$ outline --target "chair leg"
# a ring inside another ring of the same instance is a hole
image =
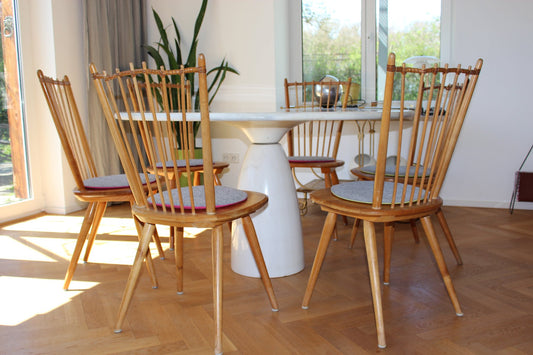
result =
[[[172,227],[171,225],[170,230],[169,247],[169,248],[171,251],[174,250],[175,239],[174,237],[176,233],[175,227]]]
[[[269,298],[273,311],[278,311],[279,308],[276,297],[274,293],[270,277],[269,276],[260,246],[258,241],[256,232],[252,221],[249,215],[242,218],[243,226],[251,250],[260,274],[266,292]]]
[[[170,227],[175,231],[174,248],[175,261],[176,265],[177,287],[177,294],[183,294],[183,267],[184,263],[183,254],[183,241],[184,227]]]
[[[431,221],[430,216],[425,217],[421,218],[421,222],[427,237],[429,243],[434,255],[435,259],[444,282],[455,311],[458,316],[462,316],[463,314],[459,304],[455,290],[445,263],[444,258],[437,239],[436,234]]]
[[[338,176],[335,169],[332,169],[331,172],[331,186],[334,185],[339,184],[339,181]],[[346,216],[344,215],[342,215],[343,222],[345,226],[348,224],[348,221]],[[327,185],[326,187],[328,187]]]
[[[391,255],[392,245],[394,234],[394,223],[389,222],[384,224],[384,278],[383,280],[384,284],[388,285],[390,281],[390,273]]]
[[[193,185],[195,186],[199,186],[200,184],[200,173],[199,171],[195,171],[193,174]]]
[[[419,243],[419,239],[418,230],[416,225],[416,221],[417,220],[413,219],[411,220],[410,221],[410,225],[412,230],[413,236],[414,239],[416,243]]]
[[[356,237],[360,224],[361,220],[356,218],[352,229],[350,241],[349,247],[350,249],[353,248],[353,247]]]
[[[222,329],[222,314],[223,270],[222,266],[223,256],[223,235],[222,226],[219,226],[212,229],[212,249],[213,271],[213,288],[214,308],[215,330],[215,354],[223,354],[222,343],[223,334]]]
[[[145,257],[145,262],[152,284],[152,288],[156,289],[158,286],[157,278],[155,272],[154,266],[153,265],[153,261],[151,257],[150,249],[148,247],[148,250]],[[139,219],[132,215],[137,232],[137,236],[140,243],[141,241],[141,237],[143,232],[144,224]],[[155,231],[155,227],[154,225],[154,229]]]
[[[159,235],[156,228],[153,235],[153,240],[157,247],[160,259],[163,260],[165,259],[164,251],[160,240]]]
[[[140,239],[135,259],[130,272],[119,309],[118,318],[115,329],[115,333],[120,333],[122,330],[122,325],[131,301],[140,273],[143,262],[143,260],[149,256],[149,244],[155,229],[155,225],[151,224],[145,224],[139,237]]]
[[[220,182],[219,174],[221,174],[223,170],[224,169],[217,168],[215,169],[214,170],[214,175],[213,173],[214,179],[215,186],[216,185],[221,185],[221,180]]]
[[[107,202],[97,202],[95,206],[95,210],[93,219],[90,231],[87,238],[87,244],[85,254],[83,259],[84,263],[87,263],[89,255],[96,237],[97,231],[104,214],[107,206]]]
[[[462,259],[460,255],[450,230],[443,212],[440,208],[436,214],[437,217],[440,225],[444,233],[450,247],[456,259],[458,265],[462,265],[463,264]]]
[[[328,168],[324,168],[323,167],[322,172],[324,174],[325,180],[325,187],[329,189],[332,185],[332,183],[334,184],[338,184],[338,179],[335,171]],[[336,223],[333,232],[333,240],[336,241],[338,240],[338,236],[337,232]],[[345,221],[345,226],[347,223],[346,216],[342,216]]]
[[[378,345],[379,348],[385,348],[386,346],[385,334],[383,317],[381,295],[381,291],[379,279],[378,262],[377,249],[374,223],[369,221],[364,221],[364,235],[370,281],[375,317],[377,331]]]
[[[165,258],[164,253],[158,233],[156,228],[153,235],[153,240],[155,243],[158,250],[159,256],[161,260],[164,260]],[[137,228],[137,232],[139,236],[142,228]],[[133,205],[134,201],[130,201],[130,206],[133,207]],[[133,219],[136,220],[136,219],[133,215]]]
[[[320,240],[317,249],[315,257],[309,278],[304,297],[302,304],[302,309],[308,309],[309,303],[322,265],[325,257],[326,252],[332,236],[335,227],[337,216],[334,212],[329,212],[326,218]]]
[[[87,208],[85,214],[80,231],[78,235],[76,243],[75,248],[72,255],[69,266],[66,273],[65,278],[63,289],[67,290],[69,286],[76,268],[84,244],[91,227],[94,218],[96,207],[96,203],[89,203]]]

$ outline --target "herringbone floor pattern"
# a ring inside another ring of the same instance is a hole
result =
[[[425,240],[415,245],[408,224],[398,226],[394,242],[390,285],[383,287],[384,316],[388,346],[386,350],[378,350],[362,236],[358,236],[353,250],[347,248],[350,230],[339,221],[339,240],[331,244],[308,311],[300,306],[325,215],[314,205],[302,219],[305,243],[305,269],[298,274],[272,280],[280,306],[280,312],[272,313],[259,280],[235,275],[230,268],[230,240],[228,232],[225,242],[224,327],[225,354],[363,354],[380,352],[390,354],[533,354],[533,211],[517,211],[511,216],[506,210],[448,207],[444,210],[465,263],[458,267],[441,234],[441,245],[465,315],[461,318],[455,315]],[[213,338],[210,241],[208,231],[185,239],[185,294],[176,295],[172,251],[166,250],[166,260],[154,259],[159,282],[159,289],[151,288],[146,272],[141,277],[122,334],[113,334],[113,327],[122,292],[136,248],[136,239],[127,204],[110,207],[101,226],[100,232],[88,264],[79,264],[69,291],[62,291],[62,281],[81,221],[80,214],[65,216],[41,216],[0,228],[0,354],[212,354]],[[168,239],[168,229],[159,228],[164,241]]]

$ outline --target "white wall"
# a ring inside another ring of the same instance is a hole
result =
[[[517,0],[501,1],[465,0],[455,0],[452,7],[453,19],[452,27],[453,31],[451,57],[453,63],[472,63],[478,57],[484,58],[484,64],[473,100],[446,181],[444,193],[445,201],[450,204],[496,207],[507,207],[514,184],[514,174],[533,141],[533,113],[529,106],[533,92],[531,84],[533,77],[528,60],[533,54],[530,38],[533,34],[533,2]],[[532,203],[521,203],[516,207],[533,208]],[[529,171],[533,171],[533,156],[528,165]]]
[[[533,116],[527,103],[533,95],[532,77],[525,60],[533,55],[529,39],[533,34],[533,2],[518,0],[451,0],[452,26],[450,63],[472,64],[481,56],[485,62],[478,85],[448,176],[443,193],[446,204],[507,208],[514,183],[514,174],[533,141]],[[52,75],[68,74],[75,85],[75,92],[82,114],[86,113],[87,66],[83,58],[83,12],[81,0],[20,0],[22,29],[24,79],[30,156],[32,167],[32,181],[36,194],[28,210],[34,211],[45,209],[52,212],[65,212],[78,207],[71,193],[70,173],[64,158],[35,74],[37,68],[42,68]],[[199,42],[199,50],[206,54],[209,68],[225,57],[240,71],[240,76],[229,75],[213,105],[211,110],[259,111],[274,110],[279,107],[280,81],[291,72],[286,35],[293,0],[210,0]],[[165,24],[169,24],[171,15],[175,17],[183,33],[182,42],[189,42],[201,0],[148,0],[148,11],[152,6],[160,13]],[[221,161],[223,152],[238,153],[242,161],[250,141],[238,130],[219,124],[215,127],[214,158]],[[357,146],[353,126],[343,141],[340,156],[347,164],[339,173],[341,178],[348,178]],[[236,187],[240,164],[232,164],[222,179],[225,184]],[[152,43],[158,39],[150,11],[148,37]],[[13,207],[9,215],[2,214],[2,221],[21,213]],[[517,208],[533,208],[533,203],[517,203]],[[525,168],[533,172],[533,158]]]
[[[276,44],[275,21],[275,13],[283,13],[284,6],[278,6],[287,0],[264,1],[260,0],[234,0],[230,1],[210,0],[199,37],[198,53],[205,53],[208,69],[219,64],[223,58],[227,59],[234,68],[238,70],[239,75],[228,74],[226,79],[211,106],[211,111],[230,111],[249,112],[274,111],[277,107],[276,90],[279,85],[276,81]],[[175,18],[182,36],[183,55],[187,56],[197,14],[202,1],[178,0],[148,0],[148,42],[153,45],[160,38],[151,11],[152,7],[157,11],[165,25],[172,24],[171,17]],[[213,159],[221,161],[223,152],[238,153],[241,162],[246,152],[249,141],[244,135],[233,127],[223,124],[213,124]],[[222,177],[222,182],[227,185],[236,187],[241,163],[232,164]],[[172,28],[168,29],[173,33]]]

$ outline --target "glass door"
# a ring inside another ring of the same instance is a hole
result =
[[[0,206],[19,202],[29,198],[30,194],[25,145],[24,124],[21,103],[20,76],[19,71],[17,19],[13,0],[0,0],[0,25],[1,31],[0,35],[1,41],[0,52]]]

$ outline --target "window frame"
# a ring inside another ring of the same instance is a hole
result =
[[[376,45],[376,7],[377,0],[361,0],[361,27],[362,49],[363,51],[361,67],[361,98],[368,103],[375,101],[377,88],[376,84],[377,70],[375,62],[377,50]],[[299,21],[291,21],[290,34],[290,69],[289,76],[298,80],[302,80],[303,76],[302,9],[302,1],[291,2],[291,6],[289,11],[292,13],[291,18],[297,18]],[[450,57],[452,26],[451,16],[452,12],[452,0],[441,0],[441,21],[440,42],[441,64],[449,62]]]

